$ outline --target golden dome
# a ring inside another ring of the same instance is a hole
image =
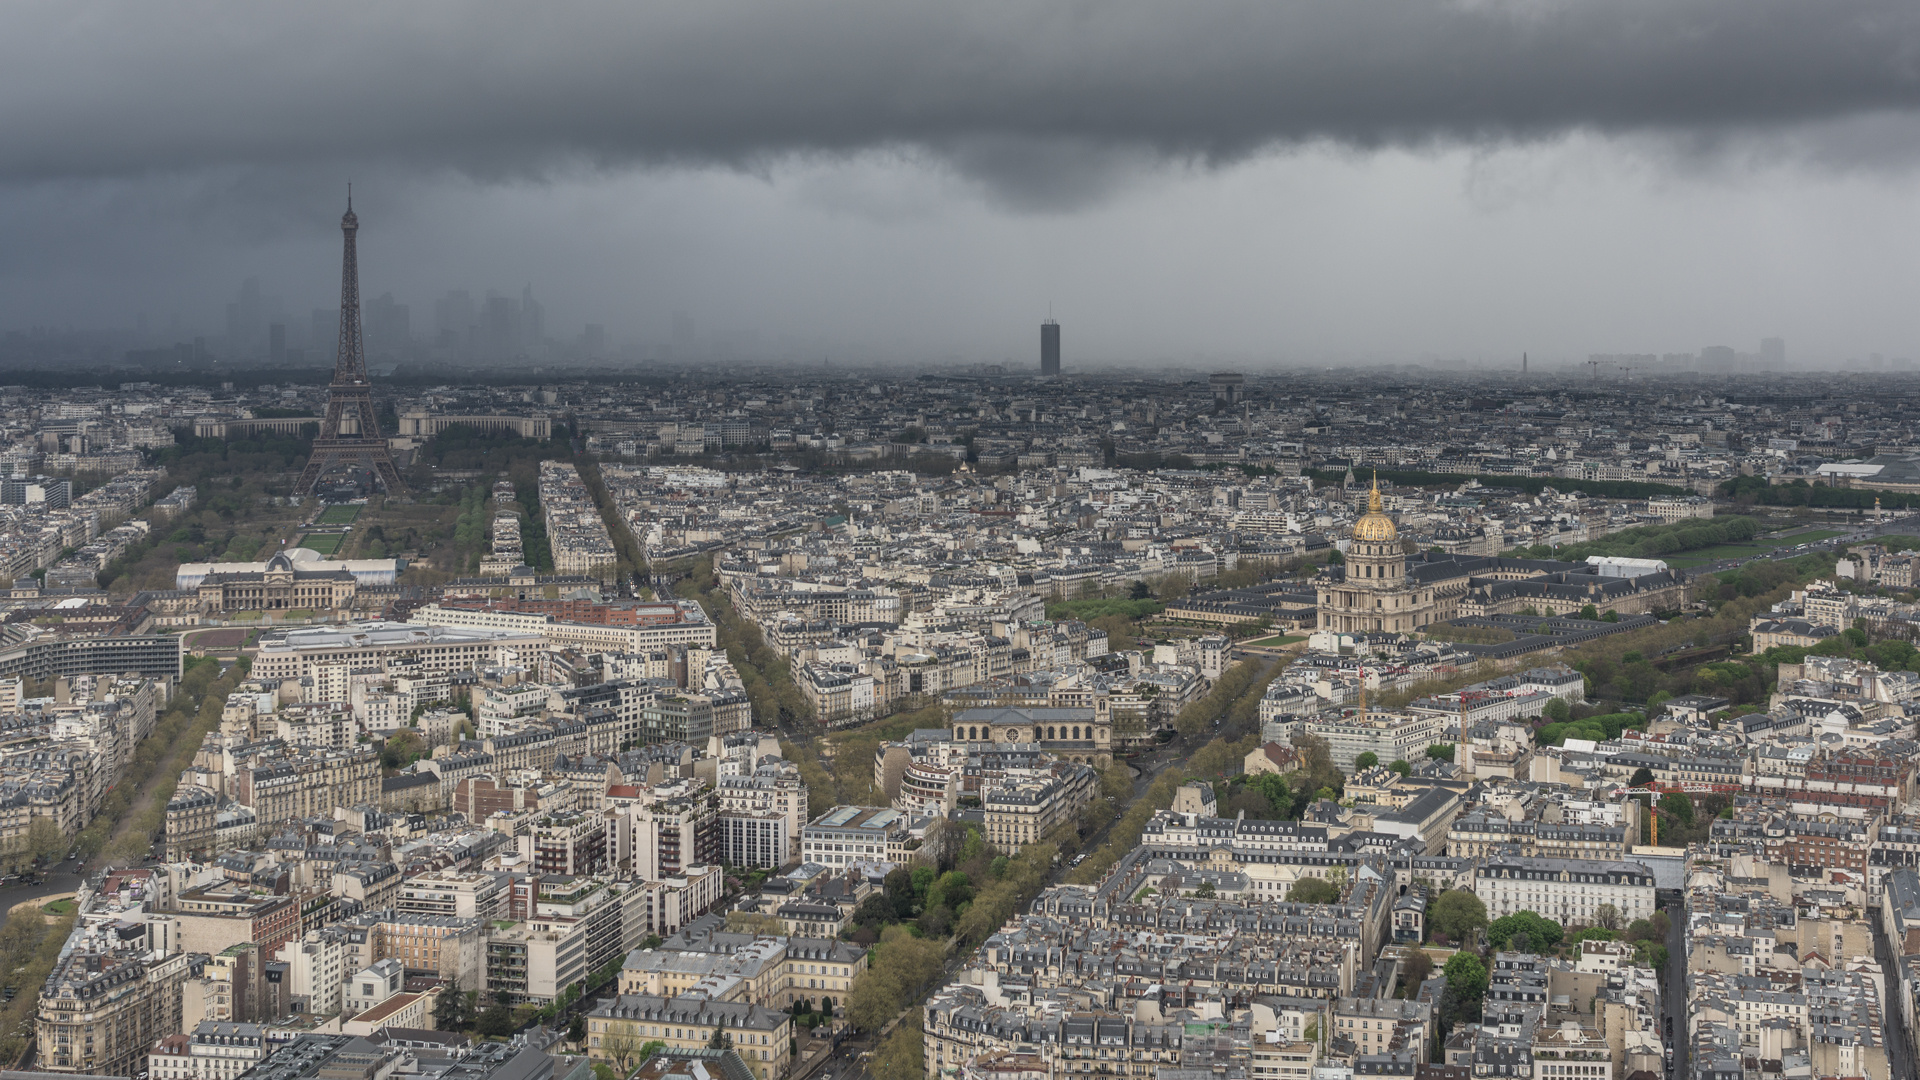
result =
[[[1356,541],[1378,543],[1397,541],[1397,530],[1391,518],[1384,513],[1382,500],[1377,485],[1377,476],[1369,496],[1368,512],[1356,522],[1352,532],[1352,539]]]

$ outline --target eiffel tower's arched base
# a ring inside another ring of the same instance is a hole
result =
[[[388,494],[402,494],[407,490],[384,440],[317,439],[296,487],[296,494],[310,497],[321,478],[340,465],[357,463],[372,471]]]

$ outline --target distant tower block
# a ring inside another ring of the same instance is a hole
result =
[[[1041,327],[1041,375],[1046,376],[1058,376],[1061,372],[1060,324],[1049,318]]]
[[[1778,337],[1762,338],[1760,345],[1760,356],[1765,367],[1769,369],[1778,370],[1784,369],[1786,364],[1786,352],[1784,339]]]

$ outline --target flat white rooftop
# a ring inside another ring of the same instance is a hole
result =
[[[531,639],[542,640],[538,635],[519,631],[466,627],[425,626],[417,624],[381,621],[370,621],[337,626],[300,628],[262,635],[261,649],[337,649],[423,645],[445,645]]]

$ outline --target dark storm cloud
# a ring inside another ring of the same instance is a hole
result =
[[[757,167],[784,156],[896,148],[928,153],[1020,200],[1068,202],[1143,160],[1215,164],[1278,145],[1327,142],[1363,148],[1534,139],[1580,130],[1711,140],[1908,111],[1920,102],[1920,5],[1908,0],[1605,0],[1449,4],[1423,0],[1091,3],[996,0],[919,4],[890,0],[720,3],[51,5],[10,8],[0,26],[0,176],[17,181],[134,175],[201,168],[376,161],[494,181],[642,163]]]

